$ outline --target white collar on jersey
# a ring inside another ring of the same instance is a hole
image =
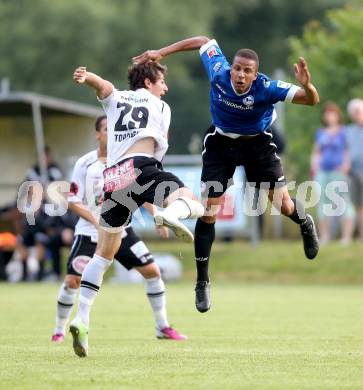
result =
[[[162,101],[161,96],[160,98],[150,92],[148,89],[144,88],[137,88],[139,89],[135,90],[135,92],[140,91],[146,92],[147,94],[152,96],[153,98],[158,100],[161,101]]]
[[[249,93],[250,90],[252,86],[252,83],[251,85],[247,91],[242,93],[239,93],[236,91],[232,82],[232,80],[230,77],[230,83],[232,88],[234,92],[237,96],[242,96],[248,93]]]
[[[139,88],[134,91],[135,92],[145,92],[150,95],[152,95],[150,91],[145,88]]]

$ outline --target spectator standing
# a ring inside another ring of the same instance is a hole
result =
[[[347,110],[349,115],[353,123],[345,127],[345,131],[351,164],[350,171],[350,181],[351,179],[350,187],[351,197],[356,210],[358,227],[360,240],[363,241],[363,99],[353,99],[348,103]]]
[[[327,189],[328,184],[334,181],[343,181],[348,182],[348,174],[350,166],[347,144],[342,122],[342,113],[338,105],[333,102],[327,102],[322,109],[321,119],[323,126],[317,130],[316,137],[311,160],[311,169],[312,175],[321,187],[321,198],[319,204],[318,211],[320,238],[320,243],[328,243],[331,239],[331,229],[333,217],[329,216],[324,213],[324,206],[331,203]],[[342,221],[341,233],[342,235],[341,242],[346,245],[351,241],[354,228],[354,212],[348,193],[340,193],[345,202],[345,207],[341,215]]]

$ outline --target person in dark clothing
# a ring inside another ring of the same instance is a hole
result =
[[[49,217],[48,222],[46,226],[46,232],[48,239],[46,245],[50,253],[52,261],[52,271],[54,275],[57,279],[61,279],[61,251],[62,247],[69,247],[72,245],[74,236],[74,229],[77,222],[78,218],[72,211],[68,210],[63,216]]]
[[[39,269],[37,277],[37,280],[42,280],[44,275],[44,264],[47,242],[48,244],[48,239],[46,230],[49,223],[49,217],[44,210],[44,201],[41,206],[35,214],[35,224],[31,226],[23,215],[22,232],[19,237],[17,246],[23,265],[23,273],[22,280],[25,281],[28,279],[28,271],[27,260],[29,256],[29,247],[36,247],[36,257],[39,263]],[[46,183],[44,183],[44,179],[41,174],[39,164],[36,164],[27,171],[26,181],[34,181],[45,185],[51,182],[58,181],[63,179],[63,174],[60,168],[53,160],[50,148],[47,145],[44,150],[45,165],[47,169],[47,174]],[[33,196],[32,189],[28,194],[29,200]]]

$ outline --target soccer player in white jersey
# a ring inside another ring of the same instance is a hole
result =
[[[266,76],[258,72],[259,60],[257,53],[250,49],[241,49],[237,51],[230,65],[217,42],[206,37],[195,37],[180,41],[160,49],[147,51],[133,59],[135,63],[146,63],[150,61],[159,61],[166,56],[181,51],[198,49],[210,81],[210,109],[212,116],[212,126],[207,130],[204,140],[202,179],[203,187],[203,197],[207,199],[207,214],[197,220],[195,231],[195,254],[197,270],[196,297],[195,303],[198,311],[205,312],[210,309],[210,285],[208,273],[208,264],[215,233],[216,210],[223,200],[222,196],[230,183],[236,166],[244,165],[247,181],[259,188],[267,187],[269,199],[280,212],[287,216],[300,227],[306,257],[311,260],[317,256],[319,245],[313,218],[305,212],[303,205],[289,195],[280,159],[276,153],[276,146],[272,141],[271,126],[276,117],[275,102],[284,101],[306,105],[316,105],[319,101],[319,96],[312,82],[306,61],[302,57],[294,67],[295,78],[301,87],[278,80],[271,80]]]
[[[146,202],[166,208],[153,214],[156,225],[169,227],[177,236],[189,242],[193,241],[193,235],[179,220],[203,216],[204,208],[195,198],[192,192],[173,174],[163,171],[161,161],[168,147],[167,137],[170,121],[170,107],[160,99],[168,91],[164,77],[166,69],[157,63],[130,66],[128,74],[130,90],[119,91],[108,81],[93,73],[88,72],[85,67],[80,67],[75,70],[73,78],[79,84],[85,84],[93,89],[104,108],[107,118],[107,168],[104,172],[104,200],[101,214],[98,245],[95,254],[85,267],[81,280],[78,310],[75,318],[69,327],[73,337],[73,347],[76,354],[81,357],[88,356],[88,334],[90,309],[101,285],[104,273],[109,267],[119,246],[124,228],[130,221],[133,211]]]
[[[98,218],[103,198],[103,173],[106,163],[107,139],[107,125],[106,116],[101,116],[96,119],[95,126],[98,149],[90,152],[78,159],[74,167],[68,200],[70,209],[80,217],[75,229],[75,239],[67,262],[67,273],[59,290],[57,304],[56,323],[54,333],[51,340],[57,343],[63,342],[67,326],[80,284],[82,272],[87,263],[95,253],[98,237]],[[162,339],[183,340],[188,338],[178,332],[170,326],[167,319],[165,289],[158,265],[154,261],[153,257],[144,243],[137,235],[131,226],[127,226],[123,232],[122,243],[114,258],[129,270],[135,268],[145,279],[146,292],[153,312],[156,325],[156,337]],[[168,236],[166,227],[158,227],[160,235],[166,238]]]

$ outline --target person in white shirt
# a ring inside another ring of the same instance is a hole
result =
[[[97,118],[95,124],[95,133],[98,144],[98,148],[84,155],[77,160],[73,172],[68,198],[69,208],[80,217],[76,225],[74,242],[67,263],[67,273],[59,290],[57,302],[56,323],[54,333],[51,340],[57,344],[64,341],[67,326],[80,284],[82,273],[86,265],[95,253],[98,237],[98,217],[103,198],[103,173],[106,163],[107,139],[107,126],[106,115]],[[135,268],[145,279],[146,292],[153,312],[156,325],[156,337],[162,339],[183,340],[187,337],[179,333],[169,325],[167,318],[165,288],[158,265],[154,261],[152,254],[130,225],[124,229],[122,236],[122,243],[115,255],[115,259],[121,263],[128,270]],[[160,235],[167,238],[168,234],[165,227],[159,227]]]
[[[130,222],[133,212],[146,202],[166,209],[154,212],[155,225],[169,227],[177,237],[189,242],[193,242],[194,236],[179,219],[197,218],[203,215],[204,207],[198,202],[190,189],[184,186],[181,180],[171,173],[163,171],[161,161],[168,147],[167,137],[170,121],[170,107],[160,99],[168,90],[165,81],[166,68],[159,64],[151,64],[134,65],[129,68],[128,75],[130,90],[119,91],[114,88],[113,84],[93,73],[87,71],[85,67],[80,67],[75,70],[73,78],[79,84],[85,84],[94,90],[104,109],[107,116],[107,168],[104,172],[104,200],[101,213],[98,245],[95,254],[86,266],[82,274],[78,310],[75,318],[69,327],[73,337],[73,349],[80,358],[88,355],[88,334],[90,309],[100,288],[104,274],[111,264],[115,254],[120,245],[121,237],[124,227]]]

